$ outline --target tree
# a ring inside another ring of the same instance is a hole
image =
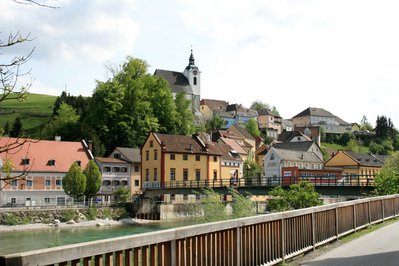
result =
[[[231,194],[233,199],[232,206],[232,218],[239,218],[251,216],[256,215],[254,206],[255,207],[253,202],[245,196],[241,194],[236,190],[232,188],[228,188],[229,194]]]
[[[13,123],[9,134],[11,138],[12,137],[21,137],[23,133],[23,127],[21,118],[19,117],[20,116],[16,117]]]
[[[10,132],[10,125],[8,120],[7,119],[6,123],[3,128],[3,134],[6,136],[8,136]]]
[[[79,127],[80,116],[77,114],[75,109],[71,106],[65,103],[62,103],[57,111],[57,113],[50,122],[50,123],[46,125],[43,131],[43,137],[47,139],[54,139],[55,136],[61,136],[63,140],[72,141],[76,141],[80,139],[80,125]]]
[[[187,103],[179,98],[174,101],[167,82],[153,75],[147,73],[148,66],[146,62],[137,58],[128,57],[126,61],[119,68],[112,71],[114,76],[106,82],[97,81],[97,86],[88,104],[87,111],[84,113],[83,118],[86,130],[95,132],[102,144],[110,151],[117,146],[132,147],[140,147],[145,140],[149,131],[160,132],[164,133],[169,132],[178,132],[191,133],[192,129],[192,115],[191,111],[187,106],[177,105],[178,102]]]
[[[373,127],[372,126],[368,121],[367,117],[364,114],[363,116],[360,123],[360,130],[365,131],[369,131],[369,132],[373,131]]]
[[[374,180],[375,184],[374,183],[374,188],[373,195],[383,195],[394,194],[399,193],[399,152],[395,152],[387,158],[383,166],[379,172],[376,176]]]
[[[218,113],[214,112],[213,113],[212,118],[207,121],[206,122],[206,126],[205,126],[207,131],[213,131],[221,129],[226,123],[225,121]]]
[[[86,178],[81,169],[79,165],[75,162],[71,166],[68,172],[65,176],[62,181],[62,186],[66,194],[70,195],[76,199],[83,194],[86,188]]]
[[[389,138],[394,137],[397,135],[397,131],[396,131],[392,122],[390,118],[388,118],[385,116],[378,116],[377,118],[375,131],[376,135],[376,138],[382,140]]]
[[[130,192],[129,188],[125,187],[120,187],[122,188],[118,188],[114,193],[114,197],[115,196],[118,203],[124,203],[128,201]]]
[[[245,126],[247,131],[254,137],[256,137],[260,136],[260,132],[259,130],[257,121],[255,119],[251,118],[252,119],[249,119]]]
[[[94,196],[95,196],[99,189],[100,189],[102,178],[101,173],[96,163],[92,160],[90,160],[86,166],[83,172],[84,175],[86,179],[86,187],[84,193],[84,195],[88,197],[90,199]]]
[[[276,187],[268,194],[274,198],[269,200],[268,206],[274,211],[284,211],[288,210],[305,208],[320,205],[321,203],[320,196],[315,190],[313,185],[306,181],[300,181],[299,184],[295,184],[291,185],[289,189],[285,190],[280,187]]]
[[[212,189],[210,188],[206,188],[208,189],[202,189],[200,193],[206,196],[201,200],[201,206],[196,206],[202,209],[203,217],[204,222],[212,222],[217,221],[224,220],[228,219],[228,216],[225,205],[222,201],[221,199],[221,195],[216,192]]]
[[[271,107],[270,105],[259,100],[257,100],[251,103],[250,109],[251,109],[255,110],[259,112],[263,110],[267,110],[276,115],[279,115],[279,113],[276,107],[275,106]]]
[[[353,139],[350,139],[346,146],[346,149],[356,153],[360,151],[359,145],[356,140],[352,138]]]
[[[194,133],[195,129],[194,122],[194,117],[192,112],[190,108],[191,103],[190,100],[186,99],[186,94],[182,92],[176,93],[175,104],[177,112],[177,133],[181,135],[189,135],[193,133]]]

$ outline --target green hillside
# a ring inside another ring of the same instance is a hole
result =
[[[4,101],[0,103],[0,127],[4,127],[4,126],[8,120],[10,127],[17,116],[21,116],[24,131],[25,131],[27,136],[32,137],[37,136],[37,132],[48,122],[51,116],[53,110],[53,106],[57,96],[46,95],[29,93],[27,98],[25,101],[21,102],[12,99]]]

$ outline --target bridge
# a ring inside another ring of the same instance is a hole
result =
[[[277,186],[287,187],[293,184],[297,184],[301,181],[307,181],[315,186],[316,191],[322,195],[349,196],[361,196],[368,195],[374,188],[374,175],[313,175],[315,176],[292,177],[257,177],[243,178],[223,179],[201,180],[174,181],[160,182],[144,182],[143,187],[143,195],[149,197],[162,194],[195,194],[200,193],[202,188],[211,188],[217,192],[223,194],[228,194],[228,188],[232,187],[236,189],[242,194],[249,193],[253,195],[265,195],[272,189]]]
[[[0,256],[0,266],[45,265],[86,265],[123,265],[127,266],[138,265],[265,265],[274,265],[323,245],[372,224],[383,222],[399,215],[399,194],[387,196],[368,198],[285,212],[190,226],[136,235],[120,237],[59,247]]]

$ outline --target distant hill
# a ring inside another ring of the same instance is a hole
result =
[[[36,137],[45,124],[47,124],[52,115],[53,107],[55,101],[58,96],[52,96],[48,95],[28,93],[28,97],[25,101],[21,102],[14,100],[6,100],[0,103],[0,126],[2,129],[8,120],[10,127],[17,116],[21,117],[23,128],[28,138],[29,137]]]

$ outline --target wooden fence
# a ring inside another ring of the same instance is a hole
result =
[[[21,265],[159,265],[273,265],[310,250],[374,223],[382,222],[398,215],[399,209],[399,195],[392,195],[351,201],[286,212],[190,226],[136,235],[128,236],[26,252],[8,255],[0,257],[0,266]]]

